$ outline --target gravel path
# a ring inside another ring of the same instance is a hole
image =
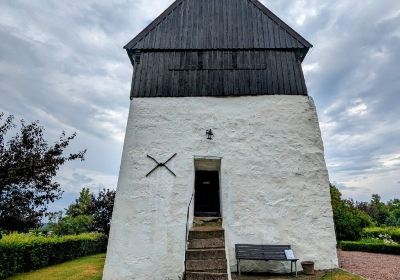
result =
[[[338,251],[338,254],[341,268],[345,269],[349,271],[360,275],[370,280],[400,280],[400,256],[396,255],[379,254],[371,253],[358,252],[348,251]]]

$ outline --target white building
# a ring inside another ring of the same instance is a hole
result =
[[[324,152],[316,110],[312,98],[308,96],[301,64],[312,45],[256,0],[178,0],[125,47],[133,66],[133,73],[130,110],[103,279],[182,279],[186,265],[187,279],[228,279],[230,272],[236,271],[235,244],[290,244],[299,260],[313,260],[317,269],[337,268],[336,244],[330,199],[328,174],[324,158]],[[241,265],[242,272],[259,270],[287,272],[289,264],[282,262],[245,261]],[[200,233],[192,227],[194,217],[221,217],[223,230],[215,231],[203,227]],[[192,240],[187,244],[187,226],[192,229]]]

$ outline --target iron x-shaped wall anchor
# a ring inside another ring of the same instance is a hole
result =
[[[147,177],[152,173],[158,168],[161,167],[165,167],[170,173],[176,177],[176,174],[167,167],[166,164],[176,156],[177,155],[176,153],[172,156],[166,161],[164,163],[160,163],[155,159],[151,156],[147,155],[147,157],[153,160],[153,161],[158,165],[154,167],[146,176]]]

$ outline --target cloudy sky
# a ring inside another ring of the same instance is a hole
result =
[[[58,178],[65,190],[64,199],[54,204],[53,209],[62,209],[73,200],[84,185],[96,190],[103,187],[115,188],[118,174],[128,110],[131,73],[131,65],[122,47],[174,1],[172,0],[72,0],[68,1],[48,0],[0,0],[0,111],[31,121],[38,120],[46,127],[46,136],[54,141],[62,130],[79,133],[71,148],[73,152],[88,147],[87,160],[70,164],[62,168]],[[326,155],[331,181],[338,185],[346,196],[361,200],[369,200],[371,193],[379,193],[385,200],[400,196],[400,0],[270,0],[262,2],[312,43],[314,47],[303,64],[310,95],[316,100],[326,151]]]

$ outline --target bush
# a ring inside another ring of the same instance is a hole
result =
[[[365,238],[375,238],[384,239],[382,238],[390,239],[396,242],[400,243],[400,227],[369,227],[371,228],[367,228],[363,229],[362,236]]]
[[[93,225],[93,217],[88,215],[80,215],[75,217],[69,216],[63,218],[57,223],[49,226],[49,229],[58,235],[66,235],[79,234],[92,231]]]
[[[335,186],[331,185],[330,189],[332,201],[332,205],[335,227],[336,236],[338,241],[347,240],[360,240],[363,228],[368,227],[373,225],[372,218],[362,211],[354,207],[349,201],[345,201],[341,199],[342,194],[340,192]]]
[[[372,225],[372,219],[366,214],[359,210],[355,209],[350,209],[344,208],[338,210],[334,219],[335,223],[335,227],[338,240],[359,240],[362,236],[363,227],[364,228]]]
[[[400,244],[396,243],[386,243],[382,240],[380,240],[372,239],[372,240],[350,241],[344,241],[340,242],[340,246],[342,250],[347,251],[361,251],[365,252],[378,253],[393,254],[400,255]]]
[[[4,279],[16,273],[24,272],[63,262],[80,257],[97,253],[105,252],[107,241],[105,235],[97,233],[87,233],[78,235],[60,236],[54,236],[48,237],[31,234],[23,234],[16,233],[5,235],[0,241],[0,279]]]

